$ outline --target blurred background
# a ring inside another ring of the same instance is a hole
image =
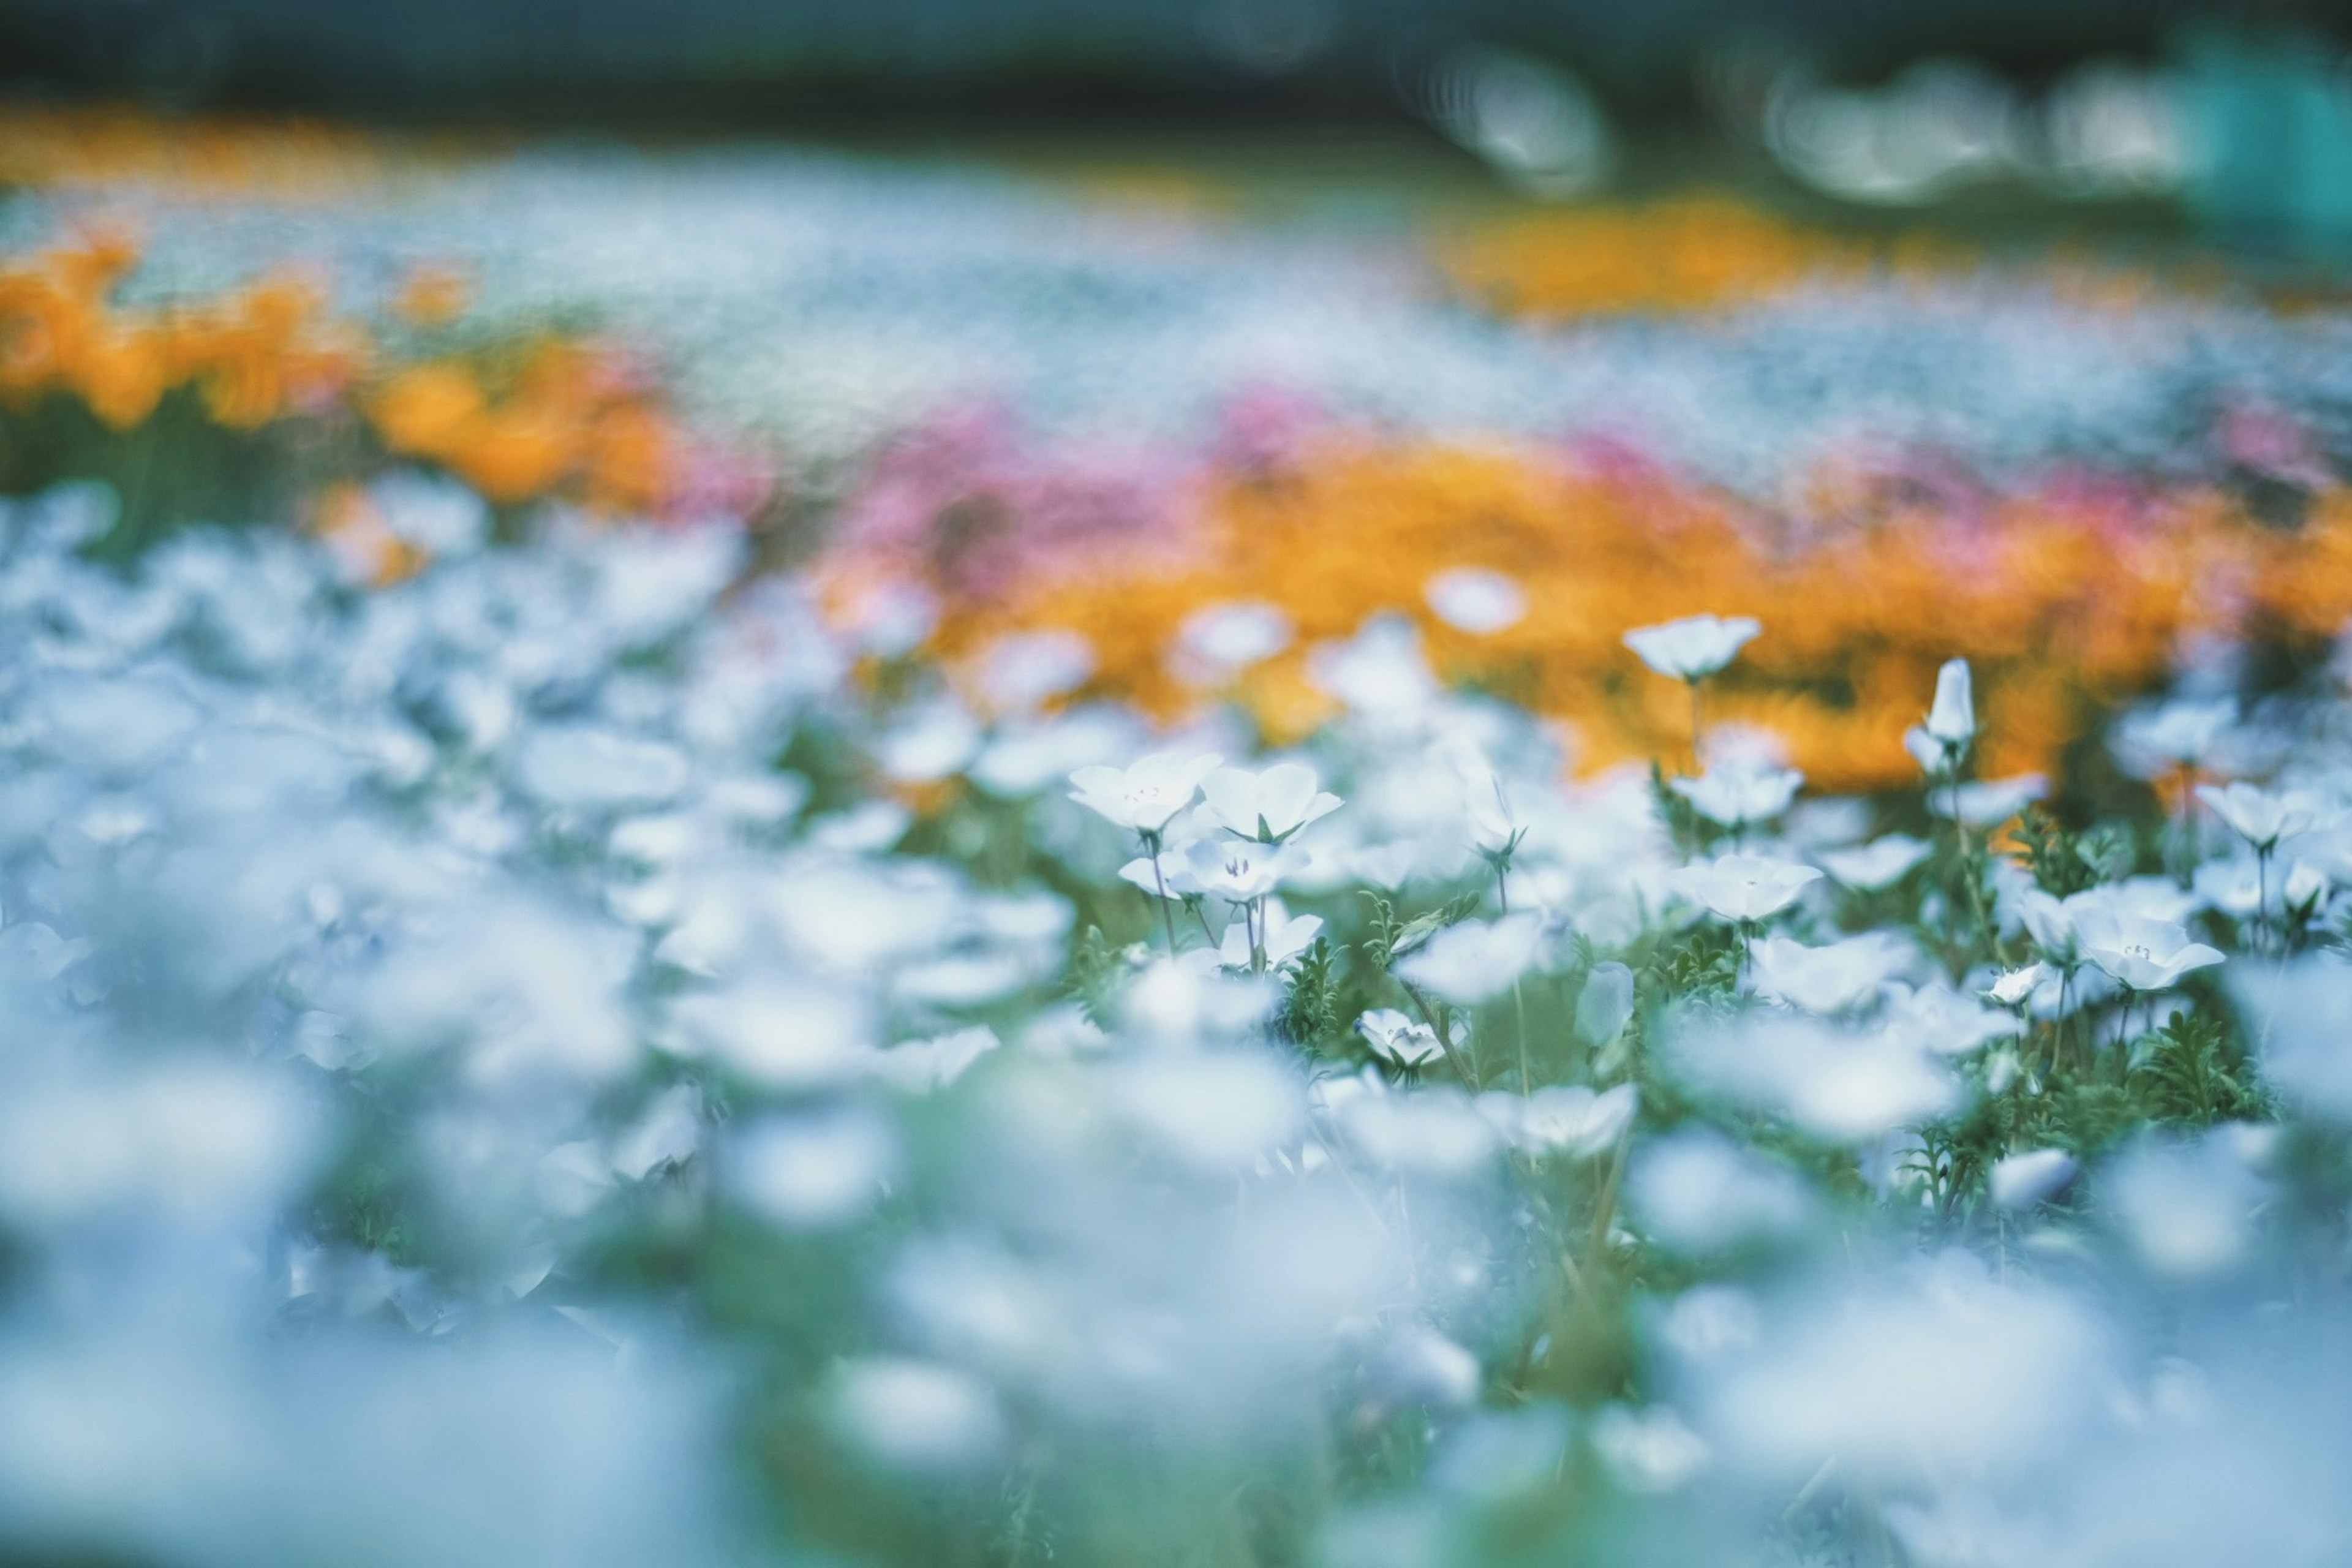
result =
[[[1753,1562],[1758,1521],[1806,1565],[2304,1563],[2349,1539],[2343,1259],[2352,1191],[2351,990],[2292,951],[2352,948],[2352,6],[2035,0],[0,0],[0,1563],[1153,1565]],[[1345,799],[1286,889],[1168,903],[1148,806],[1158,751],[1307,759]],[[1734,926],[1698,927],[1688,858],[1731,846],[1830,868],[1776,950],[1820,975],[1822,1025],[1680,1068],[1651,1047],[1685,998],[1728,1008],[1762,971]],[[2102,910],[2170,945],[2161,1027],[2148,954],[2031,931],[2059,969],[1990,1009],[2031,908]],[[1708,615],[1738,658],[1673,679],[1625,634]],[[1416,1026],[1387,970],[1450,950],[1461,1010]],[[2200,816],[2195,782],[2275,780],[2270,832]],[[1451,1016],[1490,1043],[1454,1091],[1431,1062]],[[1066,787],[1142,757],[1119,818]],[[1917,739],[1955,690],[1969,740]]]
[[[2342,55],[2352,6],[2335,2],[2216,5],[2180,0],[1971,0],[1928,5],[1860,0],[1687,0],[1633,6],[1578,0],[420,0],[393,7],[351,0],[14,0],[0,10],[0,89],[16,97],[129,100],[163,110],[324,110],[378,121],[497,124],[663,135],[777,130],[854,139],[961,140],[977,152],[1113,151],[1316,170],[1368,163],[1394,181],[1444,182],[1479,163],[1517,195],[1552,200],[1706,182],[1865,209],[1974,203],[1969,221],[2065,204],[2178,205],[2220,228],[2294,242],[2352,232],[2352,133]]]

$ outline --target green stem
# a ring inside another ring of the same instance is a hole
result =
[[[1523,1100],[1531,1094],[1531,1075],[1527,1014],[1520,979],[1515,977],[1512,987],[1515,1010]]]
[[[1478,1084],[1454,1047],[1444,1018],[1414,985],[1391,973],[1393,977],[1431,1029],[1449,1064],[1453,1066],[1466,1089],[1475,1095],[1478,1090]]]
[[[1703,770],[1700,759],[1700,747],[1703,731],[1702,721],[1702,680],[1696,678],[1687,680],[1690,696],[1691,724],[1690,729],[1691,776],[1697,777]]]
[[[1158,832],[1139,830],[1153,869],[1155,886],[1158,891],[1169,953],[1172,959],[1177,950],[1173,919],[1160,858],[1160,837]]]

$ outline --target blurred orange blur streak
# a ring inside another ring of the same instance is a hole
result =
[[[1663,200],[1643,207],[1597,206],[1507,219],[1454,232],[1438,238],[1433,249],[1438,267],[1457,288],[1505,314],[1553,319],[1592,313],[1686,310],[1740,302],[1824,276],[1850,275],[1867,269],[1879,259],[1873,246],[1798,226],[1727,198],[1704,195]]]
[[[1742,305],[1811,284],[1850,283],[1868,274],[1915,280],[1981,268],[1984,258],[1955,238],[1921,229],[1876,239],[1791,222],[1727,196],[1698,195],[1663,198],[1642,205],[1598,205],[1458,226],[1433,236],[1428,250],[1440,274],[1453,288],[1497,313],[1543,321],[1592,315],[1688,312]],[[2001,273],[2028,280],[2077,309],[2120,311],[2146,303],[2159,285],[2149,273],[2062,249],[2030,264],[2005,261]],[[2176,291],[2195,282],[2184,266],[2165,286]]]
[[[427,170],[462,153],[467,143],[451,138],[415,139],[345,128],[297,117],[166,117],[130,106],[0,104],[0,184],[72,188],[150,186],[181,198],[227,195],[304,202],[327,199],[405,174]]]

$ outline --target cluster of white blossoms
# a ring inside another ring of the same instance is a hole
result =
[[[1071,773],[1072,798],[1139,837],[1147,855],[1122,867],[1119,875],[1167,904],[1181,904],[1207,929],[1202,906],[1214,901],[1228,918],[1216,952],[1225,966],[1264,973],[1297,958],[1315,941],[1324,923],[1317,916],[1291,917],[1277,894],[1282,885],[1308,868],[1312,855],[1297,841],[1301,832],[1344,804],[1338,796],[1319,790],[1314,769],[1299,763],[1279,763],[1258,772],[1225,766],[1215,753],[1191,755],[1162,752],[1146,756],[1123,769],[1094,764]],[[1173,909],[1162,909],[1171,957],[1175,948]]]
[[[100,502],[70,491],[0,509],[0,1554],[160,1562],[940,1563],[982,1542],[1009,1563],[1159,1560],[1499,1564],[1544,1554],[1604,1563],[2319,1562],[2352,1530],[2341,1226],[2352,1143],[2352,753],[2332,688],[2277,700],[2195,687],[2116,723],[2116,783],[2022,815],[2031,783],[1985,778],[1966,666],[1920,693],[1919,787],[1868,801],[1811,795],[1764,739],[1706,722],[1706,689],[1762,628],[1711,618],[1630,633],[1631,646],[1697,698],[1690,756],[1580,777],[1571,728],[1437,679],[1408,624],[1386,618],[1307,650],[1340,717],[1288,752],[1262,756],[1244,715],[1211,707],[1176,728],[1083,696],[1084,644],[1034,637],[869,689],[854,674],[875,630],[829,631],[790,577],[747,578],[734,532],[608,533],[551,520],[526,547],[457,547],[407,584],[355,595],[320,548],[271,533],[187,532],[121,572],[81,558]],[[1248,605],[1201,630],[1201,658],[1243,658],[1273,629]],[[1493,624],[1513,605],[1483,578],[1432,590],[1456,624]]]

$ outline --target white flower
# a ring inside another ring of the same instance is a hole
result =
[[[2208,700],[2179,700],[2128,714],[2116,727],[2109,747],[2128,773],[2145,779],[2203,762],[2235,718],[2235,702],[2226,699]]]
[[[2259,852],[2267,853],[2283,838],[2308,829],[2316,819],[2316,812],[2311,800],[2296,792],[2270,792],[2245,782],[2235,782],[2219,788],[2210,785],[2198,785],[2197,796],[2233,831]]]
[[[1675,874],[1675,882],[1721,920],[1744,922],[1763,920],[1792,904],[1808,884],[1820,879],[1822,873],[1812,868],[1769,858],[1732,853],[1710,861],[1696,862]]]
[[[1373,1088],[1336,1106],[1338,1125],[1347,1142],[1375,1167],[1402,1173],[1417,1172],[1456,1180],[1486,1168],[1498,1147],[1500,1129],[1462,1095],[1449,1089],[1396,1095]]]
[[[1632,1123],[1638,1109],[1637,1091],[1630,1082],[1599,1093],[1585,1086],[1550,1086],[1529,1095],[1517,1111],[1515,1142],[1532,1154],[1559,1150],[1587,1158],[1612,1149]]]
[[[1903,834],[1890,834],[1854,848],[1820,851],[1817,858],[1829,874],[1841,884],[1859,891],[1876,892],[1893,886],[1931,854],[1930,845]]]
[[[1201,684],[1228,678],[1285,649],[1294,636],[1290,618],[1275,605],[1247,601],[1210,605],[1195,612],[1185,620],[1178,633],[1177,667],[1180,674]]]
[[[1985,1006],[1977,997],[1962,994],[1939,981],[1901,995],[1888,1011],[1885,1034],[1913,1048],[1948,1057],[1958,1057],[1973,1052],[1993,1039],[2012,1034],[2016,1025],[2008,1016]]]
[[[1684,1425],[1672,1410],[1660,1405],[1638,1412],[1614,1404],[1601,1411],[1592,1426],[1592,1442],[1612,1479],[1627,1491],[1657,1496],[1675,1490],[1705,1468],[1712,1457],[1706,1442]]]
[[[1473,844],[1480,853],[1492,857],[1507,854],[1517,846],[1520,831],[1516,823],[1499,777],[1489,774],[1484,789],[1474,784],[1465,788],[1465,808]]]
[[[1440,1044],[1430,1026],[1396,1009],[1366,1010],[1356,1022],[1356,1029],[1377,1057],[1395,1068],[1416,1070],[1439,1056]]]
[[[1360,847],[1346,858],[1346,869],[1356,880],[1383,890],[1393,891],[1402,888],[1415,873],[1423,854],[1422,846],[1409,840]]]
[[[1740,766],[1711,768],[1698,778],[1676,778],[1668,786],[1684,797],[1703,818],[1724,826],[1736,828],[1773,819],[1786,811],[1802,783],[1802,774],[1795,770]]]
[[[1202,893],[1234,903],[1247,903],[1272,893],[1286,877],[1302,867],[1307,857],[1295,847],[1247,842],[1200,840],[1185,848],[1185,868]]]
[[[1698,615],[1626,632],[1622,642],[1656,673],[1692,681],[1709,677],[1729,665],[1745,644],[1761,632],[1760,623],[1748,616],[1720,617],[1711,615]]]
[[[1299,763],[1282,763],[1257,773],[1234,767],[1220,767],[1202,781],[1202,792],[1209,815],[1222,826],[1241,837],[1278,844],[1344,804],[1337,795],[1318,792],[1315,770]]]
[[[2197,899],[2193,892],[2180,888],[2170,877],[2152,874],[2129,878],[2119,882],[2091,889],[2069,897],[2069,906],[2076,908],[2102,903],[2116,910],[2163,921],[2184,921],[2196,908]]]
[[[1783,1116],[1822,1142],[1855,1146],[1945,1111],[1958,1099],[1959,1086],[1947,1067],[1902,1031],[1862,1032],[1786,1013],[1769,1013],[1723,1021],[1694,1015],[1668,1031],[1664,1045],[1670,1058],[1698,1084],[1754,1107]]]
[[[1192,801],[1202,780],[1218,767],[1223,758],[1213,753],[1193,755],[1176,752],[1162,752],[1147,754],[1125,769],[1095,765],[1076,770],[1070,776],[1072,798],[1118,826],[1146,834],[1157,834]]]
[[[1963,658],[1948,660],[1939,669],[1934,700],[1924,727],[1928,735],[1954,753],[1965,748],[1976,733],[1970,667]]]
[[[1174,900],[1202,896],[1206,890],[1192,872],[1181,851],[1163,851],[1155,857],[1138,857],[1120,868],[1119,877],[1150,895]]]
[[[2332,883],[2326,873],[2306,861],[2298,859],[2290,868],[2281,892],[2282,906],[2290,912],[2306,919],[2327,896]]]
[[[1406,980],[1433,991],[1449,1001],[1466,1005],[1480,1003],[1504,992],[1535,963],[1540,929],[1536,916],[1523,910],[1492,922],[1465,921],[1438,931],[1426,943],[1398,963],[1398,971]]]
[[[2262,1067],[2265,1080],[2300,1102],[2306,1112],[2339,1123],[2352,1122],[2352,973],[2340,960],[2311,955],[2273,970],[2268,965],[2242,966],[2231,975],[2231,990],[2262,1044]]]
[[[2046,965],[2037,962],[2004,971],[1997,975],[1984,994],[2001,1006],[2015,1007],[2021,1005],[2031,997],[2047,973]]]
[[[1913,952],[1902,940],[1886,931],[1873,931],[1818,948],[1773,935],[1757,942],[1750,951],[1753,983],[1759,994],[1804,1011],[1822,1015],[1833,1014],[1875,999],[1884,984],[1910,963]]]
[[[1260,939],[1266,968],[1272,972],[1310,948],[1322,931],[1323,920],[1312,915],[1291,917],[1280,898],[1268,898],[1262,907]],[[1253,957],[1246,921],[1237,919],[1227,924],[1220,944],[1219,958],[1226,966],[1236,968],[1251,968]]]
[[[890,729],[877,738],[876,754],[886,776],[903,783],[928,783],[945,778],[967,767],[979,750],[982,737],[978,721],[960,701],[945,697],[921,704],[899,715]]]
[[[2047,960],[2062,967],[2070,967],[2078,961],[2078,939],[2073,914],[2083,896],[2077,893],[2063,901],[2037,888],[2026,889],[2018,895],[2017,909],[2021,921],[2037,949]]]
[[[1596,1046],[1607,1047],[1619,1037],[1634,1011],[1634,983],[1632,972],[1624,963],[1610,961],[1594,965],[1579,997],[1575,1016],[1576,1029],[1585,1040]]]
[[[964,1372],[940,1363],[894,1357],[867,1357],[840,1364],[829,1390],[829,1412],[835,1424],[858,1447],[890,1466],[919,1474],[935,1476],[967,1470],[992,1454],[1005,1440],[1005,1423],[989,1385]]]
[[[1508,854],[1518,844],[1519,831],[1501,779],[1476,743],[1465,736],[1454,735],[1441,742],[1439,751],[1460,781],[1465,815],[1474,846],[1483,855],[1491,858]]]
[[[2228,859],[2213,860],[2197,867],[2191,887],[2200,904],[2228,915],[2234,920],[2245,920],[2261,913],[2264,884],[2264,869],[2253,857],[2241,856]]]
[[[1973,827],[1996,827],[2019,815],[2026,805],[2045,796],[2049,784],[2044,774],[2030,773],[2001,780],[1969,783],[1958,785],[1955,792],[1938,788],[1929,792],[1928,805],[1937,816],[1951,817],[1956,794],[1959,820]]]
[[[2005,1094],[2017,1080],[2023,1069],[2013,1049],[2004,1048],[1987,1055],[1984,1066],[1984,1083],[1987,1092],[1996,1097]]]
[[[1524,593],[1511,578],[1492,570],[1467,567],[1444,570],[1429,580],[1424,589],[1425,598],[1438,617],[1458,629],[1476,635],[1491,635],[1507,629],[1524,617],[1527,606]]]
[[[1950,760],[1941,743],[1929,735],[1923,726],[1915,724],[1906,728],[1902,738],[1904,747],[1923,773],[1933,776],[1941,774],[1948,766]]]
[[[1000,1047],[1000,1039],[992,1030],[983,1026],[959,1030],[929,1039],[903,1043],[871,1052],[866,1059],[875,1075],[894,1087],[910,1093],[927,1093],[952,1085],[974,1062]]]
[[[1383,614],[1370,617],[1348,641],[1318,643],[1307,652],[1308,675],[1315,684],[1344,704],[1356,717],[1381,727],[1394,728],[1415,722],[1442,691],[1423,654],[1418,629],[1401,616]]]
[[[1035,794],[1078,768],[1134,752],[1136,723],[1129,716],[1103,706],[1015,719],[998,726],[967,774],[984,792],[1001,798],[1023,798]]]
[[[2016,1210],[2031,1208],[2059,1191],[2074,1174],[2077,1165],[2073,1156],[2060,1149],[2040,1149],[2010,1155],[1998,1162],[1990,1173],[1990,1187],[1993,1202],[2002,1208]]]
[[[996,712],[1006,715],[1031,714],[1049,700],[1078,688],[1094,672],[1097,658],[1090,643],[1080,635],[1064,629],[1010,634],[997,638],[982,654],[977,673],[978,689]]]
[[[2125,912],[2110,901],[2087,902],[2073,912],[2084,956],[2121,984],[2138,992],[2168,989],[2188,972],[2224,962],[2223,952],[2193,940],[2181,923]]]

